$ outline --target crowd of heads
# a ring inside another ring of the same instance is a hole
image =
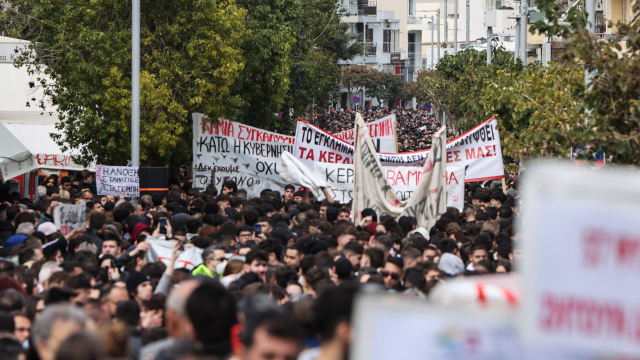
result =
[[[361,113],[365,122],[369,123],[389,115],[395,114],[397,123],[396,128],[398,143],[398,152],[409,152],[429,149],[431,147],[432,137],[440,126],[433,112],[422,109],[399,109],[377,108],[378,109],[365,111]],[[323,119],[319,123],[319,127],[328,132],[335,134],[354,128],[355,117],[356,111],[340,109],[324,115]],[[447,132],[447,141],[454,139],[454,131],[450,129]]]
[[[188,181],[173,181],[169,191],[144,195],[135,201],[121,196],[97,196],[93,174],[85,173],[78,176],[44,179],[45,193],[34,202],[14,193],[0,200],[0,352],[4,359],[295,359],[299,358],[340,359],[346,358],[352,337],[353,297],[363,288],[425,299],[433,288],[455,277],[511,272],[520,254],[514,248],[520,205],[519,193],[511,182],[505,195],[500,181],[466,184],[464,211],[449,207],[431,229],[418,228],[412,217],[395,218],[364,208],[362,224],[352,223],[351,205],[319,201],[307,190],[288,185],[281,189],[265,189],[253,197],[228,179],[218,189],[210,186],[202,191],[191,188]],[[86,224],[63,235],[54,224],[53,214],[57,205],[86,202]],[[198,260],[180,258],[187,253],[197,253]]]

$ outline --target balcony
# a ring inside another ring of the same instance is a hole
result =
[[[376,16],[377,12],[377,1],[358,1],[358,15],[371,16]]]
[[[364,48],[365,56],[376,56],[377,52],[377,44],[372,42],[367,42],[364,44]]]

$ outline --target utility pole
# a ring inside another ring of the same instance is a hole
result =
[[[140,0],[132,0],[132,74],[131,78],[132,84],[132,97],[131,130],[131,166],[138,167],[140,158],[139,154],[140,126]]]
[[[366,56],[367,48],[366,50],[367,45],[366,36],[367,29],[366,28],[366,22],[364,19],[364,15],[363,17],[363,37],[364,47],[363,62],[363,66],[366,66]],[[362,97],[361,101],[362,105],[361,107],[361,111],[364,111],[365,93],[365,88],[363,85],[362,92]]]
[[[438,46],[437,51],[438,59],[438,63],[441,58],[441,45],[440,41],[441,37],[440,32],[440,9],[438,9],[437,14],[437,30]],[[435,65],[434,63],[434,67],[435,69]]]
[[[589,32],[592,36],[595,36],[595,22],[596,18],[595,13],[595,0],[585,0],[585,11],[587,14],[587,23],[586,25]],[[590,84],[593,78],[594,73],[589,71],[585,71],[585,83],[587,90],[590,90]]]
[[[529,13],[528,6],[528,0],[521,0],[521,12],[520,27],[521,25],[520,34],[520,58],[524,65],[526,65],[527,53],[527,36],[528,14]]]
[[[436,25],[434,20],[434,16],[433,15],[430,17],[431,21],[431,66],[433,68],[435,68],[434,55],[435,51],[434,44],[434,28]]]
[[[492,30],[492,26],[487,26],[487,65],[490,65],[492,61],[491,43],[491,39],[493,35]],[[493,10],[493,0],[488,0],[488,11],[490,14]]]
[[[466,0],[466,38],[465,40],[466,48],[467,50],[470,46],[470,0]]]
[[[520,24],[521,14],[517,13],[515,13],[509,16],[508,15],[508,19],[515,19],[516,23],[515,30],[515,34],[514,43],[515,47],[514,56],[514,64],[518,62],[517,61],[520,57]]]
[[[517,15],[516,18],[516,34],[514,43],[515,43],[514,63],[517,63],[517,60],[520,56],[520,51],[519,47],[520,43],[520,22],[521,20],[519,15]]]
[[[444,0],[444,21],[445,19],[444,28],[444,36],[445,50],[445,54],[449,54],[448,47],[448,0]]]
[[[457,53],[458,49],[458,42],[457,38],[458,30],[458,0],[455,0],[454,3],[455,8],[454,11],[454,55]]]

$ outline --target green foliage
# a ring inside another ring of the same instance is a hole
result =
[[[438,64],[434,70],[424,70],[419,73],[417,84],[413,86],[412,92],[420,101],[429,102],[436,111],[445,111],[449,123],[454,122],[458,127],[469,128],[487,118],[487,114],[481,107],[480,102],[485,85],[493,79],[498,71],[520,72],[523,68],[520,62],[514,63],[513,54],[500,48],[493,51],[492,57],[493,61],[490,66],[486,66],[486,51],[479,52],[472,49],[461,51],[454,55],[445,55]]]
[[[547,22],[540,21],[534,24],[532,30],[545,31],[549,34],[558,34],[569,40],[564,58],[569,62],[578,61],[588,72],[594,72],[590,88],[577,94],[575,100],[578,109],[589,109],[586,116],[587,124],[581,128],[583,143],[591,145],[595,148],[602,148],[607,157],[612,156],[614,162],[628,164],[640,164],[640,79],[635,75],[640,73],[640,58],[637,54],[640,50],[640,21],[631,25],[620,22],[608,24],[608,28],[613,30],[614,36],[607,40],[597,40],[584,28],[587,21],[585,13],[576,8],[568,12],[565,23],[557,20],[562,14],[552,0],[537,0],[537,7],[546,14]],[[635,2],[633,14],[640,12],[640,3]]]
[[[236,120],[251,125],[271,130],[276,130],[278,118],[274,114],[281,110],[290,84],[291,59],[290,54],[295,43],[296,16],[301,11],[301,0],[275,0],[271,1],[253,0],[237,0],[240,7],[246,10],[247,14],[245,20],[247,31],[242,43],[243,57],[245,66],[233,88],[233,93],[242,99],[242,105]]]
[[[7,0],[7,12],[14,22],[12,35],[36,43],[36,59],[28,51],[22,54],[16,66],[26,66],[29,71],[48,75],[53,81],[48,83],[41,77],[41,84],[61,113],[57,127],[63,134],[55,137],[63,150],[78,149],[84,160],[113,165],[124,165],[130,157],[131,73],[131,2],[106,0],[68,0],[63,2],[43,0]],[[141,120],[140,157],[143,164],[158,165],[187,160],[191,151],[191,112],[203,112],[211,118],[233,117],[240,100],[231,94],[230,89],[243,67],[240,46],[244,31],[244,13],[233,1],[189,0],[143,0],[141,6]]]
[[[480,108],[487,116],[496,116],[500,127],[503,155],[517,160],[535,156],[554,156],[567,157],[571,148],[584,147],[583,127],[583,115],[576,103],[576,95],[584,90],[583,81],[584,71],[575,65],[563,67],[556,63],[550,63],[548,67],[530,66],[519,72],[499,71],[484,89],[480,102]]]
[[[237,0],[141,0],[141,161],[148,166],[188,162],[191,151],[191,112],[202,112],[212,119],[226,118],[277,131],[288,131],[292,122],[288,109],[293,107],[296,118],[315,100],[321,110],[325,107],[341,77],[337,60],[350,58],[363,50],[347,30],[349,25],[341,23],[334,0],[277,0],[271,1]],[[115,165],[125,164],[130,157],[131,75],[131,1],[95,0],[84,1],[6,0],[0,16],[0,28],[8,35],[37,43],[37,57],[25,52],[16,65],[27,67],[31,72],[46,74],[53,82],[41,79],[41,84],[62,113],[58,127],[63,135],[55,138],[65,151],[75,148],[81,152],[83,160]],[[286,116],[281,121],[273,114],[281,110]]]
[[[469,129],[493,116],[497,118],[501,133],[502,148],[505,159],[514,159],[513,163],[506,162],[508,170],[516,170],[518,161],[532,156],[567,156],[572,147],[581,147],[585,145],[582,110],[575,98],[585,89],[582,81],[584,72],[576,66],[570,64],[563,66],[552,62],[547,68],[535,63],[524,68],[520,62],[515,63],[512,54],[499,49],[494,52],[491,66],[486,66],[486,52],[466,50],[453,56],[446,56],[435,69],[421,72],[413,90],[420,99],[429,103],[437,110],[445,110],[449,121],[454,122],[458,128]]]
[[[301,9],[297,13],[294,24],[295,42],[290,54],[291,66],[289,87],[282,108],[285,115],[282,121],[278,123],[278,130],[289,130],[295,119],[309,109],[310,104],[315,103],[319,110],[326,109],[329,102],[335,94],[334,90],[341,77],[341,70],[337,64],[338,60],[347,60],[362,52],[362,47],[358,42],[353,42],[356,34],[346,33],[350,25],[339,22],[342,14],[338,12],[336,2],[332,0],[316,0],[312,1],[301,1]],[[288,109],[294,109],[294,117],[290,119]]]

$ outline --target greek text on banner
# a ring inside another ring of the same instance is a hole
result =
[[[125,197],[139,197],[139,182],[138,167],[110,166],[98,165],[96,168],[96,182],[98,195],[108,195],[117,196],[121,193],[125,193]]]
[[[450,166],[465,168],[465,181],[469,182],[503,178],[504,172],[499,134],[496,119],[492,118],[453,140],[447,144],[446,162]],[[343,141],[313,125],[299,119],[296,132],[296,140],[293,155],[306,165],[309,170],[314,171],[314,163],[319,162],[341,164],[353,164],[353,145]],[[395,154],[377,153],[382,166],[423,166],[430,150],[414,152],[408,152]]]
[[[281,156],[284,151],[292,152],[295,137],[274,133],[239,123],[226,120],[218,120],[216,124],[201,114],[193,113],[193,158],[194,188],[205,189],[209,184],[220,188],[223,182],[228,179],[235,181],[238,187],[247,190],[249,197],[259,196],[261,190],[268,188],[276,189],[286,186],[280,175],[281,167]]]

